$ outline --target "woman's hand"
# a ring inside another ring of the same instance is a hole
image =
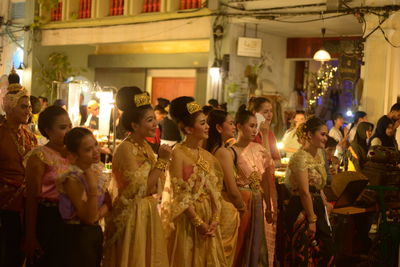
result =
[[[270,224],[274,223],[273,212],[270,210],[266,210],[265,213],[265,218],[268,224]]]
[[[208,224],[204,223],[202,224],[196,228],[198,232],[199,230],[200,234],[207,236],[209,235],[209,231],[210,227]]]
[[[316,224],[314,221],[313,223],[309,223],[307,233],[308,238],[311,240],[313,240],[315,236],[316,230]]]
[[[219,226],[219,222],[215,221],[214,221],[210,224],[209,229],[207,235],[212,236],[210,237],[214,237],[215,235],[215,229],[216,231],[218,224]]]
[[[94,170],[91,167],[87,169],[84,172],[85,179],[88,185],[88,188],[90,192],[94,192],[93,191],[97,192],[98,178],[98,176],[96,175]]]
[[[23,250],[29,262],[33,263],[35,258],[39,258],[42,254],[43,256],[43,251],[39,243],[36,238],[28,238],[24,240],[23,246]]]
[[[159,146],[158,154],[159,158],[166,160],[170,160],[171,156],[172,150],[171,146],[164,144]]]
[[[269,132],[270,126],[268,122],[266,121],[262,122],[261,123],[259,129],[259,130],[262,134],[263,135],[267,135]]]

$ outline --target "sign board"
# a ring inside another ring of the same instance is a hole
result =
[[[262,39],[258,38],[239,37],[238,40],[238,45],[237,54],[238,56],[255,57],[261,57],[262,45]]]

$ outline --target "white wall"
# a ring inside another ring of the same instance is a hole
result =
[[[286,38],[274,35],[258,30],[257,37],[262,39],[262,45],[264,53],[269,57],[265,62],[265,66],[259,78],[260,79],[266,82],[263,91],[267,91],[270,93],[279,93],[286,97],[288,97],[293,88],[294,63],[286,59]],[[238,37],[244,36],[244,24],[236,24],[231,26],[230,31],[230,78],[234,80],[243,80],[245,77],[244,73],[246,66],[256,64],[260,62],[260,58],[237,56],[237,47]],[[246,37],[256,37],[254,25],[248,24],[246,28]]]

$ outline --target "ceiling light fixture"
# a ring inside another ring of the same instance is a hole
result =
[[[313,57],[313,60],[323,62],[332,60],[331,59],[331,57],[328,51],[326,51],[323,47],[315,53]],[[324,28],[321,29],[322,37],[322,41],[323,43],[324,39],[326,29]]]

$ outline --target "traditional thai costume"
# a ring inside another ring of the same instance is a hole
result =
[[[60,241],[63,252],[63,256],[60,260],[60,266],[73,267],[100,267],[102,257],[103,237],[102,230],[98,222],[91,224],[86,224],[80,220],[76,213],[75,207],[66,193],[64,189],[64,185],[66,181],[71,180],[80,184],[84,188],[82,196],[83,201],[87,199],[88,185],[85,179],[84,171],[75,165],[71,165],[68,170],[61,178],[57,180],[57,188],[59,192],[59,209],[61,216],[65,222],[62,233],[62,238]],[[108,176],[104,172],[103,164],[99,163],[91,166],[95,174],[98,178],[98,189],[97,204],[98,210],[102,206],[105,198],[106,189],[109,181]]]
[[[252,142],[244,148],[238,156],[238,171],[237,184],[243,199],[248,209],[242,215],[239,230],[238,239],[235,262],[234,266],[240,267],[244,266],[248,267],[253,266],[268,266],[268,253],[266,236],[265,231],[264,200],[261,186],[261,182],[264,172],[271,172],[271,158],[269,158],[264,147],[257,143]]]
[[[63,222],[58,209],[59,201],[59,194],[56,187],[56,180],[64,174],[68,169],[69,165],[69,161],[58,152],[46,146],[39,146],[31,151],[26,158],[26,162],[30,157],[35,156],[45,165],[42,180],[42,185],[41,192],[38,197],[37,219],[36,226],[37,239],[43,251],[43,254],[31,264],[27,263],[28,266],[57,266],[60,261],[60,251],[59,246]]]
[[[114,203],[112,211],[106,219],[106,238],[105,247],[104,266],[134,267],[156,267],[169,266],[167,251],[167,246],[162,227],[161,221],[157,207],[159,198],[152,195],[148,195],[147,191],[149,174],[156,164],[156,157],[151,148],[146,142],[141,147],[129,137],[117,147],[113,160],[113,172],[118,188],[118,195]]]
[[[21,220],[21,215],[24,207],[23,198],[25,187],[25,169],[23,165],[23,160],[27,153],[37,145],[37,141],[34,135],[26,129],[26,126],[21,124],[17,129],[11,129],[6,120],[0,127],[0,222],[0,266],[21,266],[23,258],[23,254],[21,250],[22,231]],[[8,92],[4,98],[4,107],[7,112],[11,112],[16,106],[21,97],[28,97],[27,91],[19,84],[9,85]]]
[[[197,158],[193,155],[191,150],[184,144],[177,144],[174,148],[173,153],[182,153],[192,160],[192,164],[183,166],[182,172],[183,178],[170,177],[171,187],[169,188],[167,183],[164,191],[170,194],[163,194],[163,200],[162,215],[168,238],[168,249],[170,261],[170,266],[178,267],[181,266],[191,266],[195,267],[208,266],[227,266],[219,226],[217,226],[214,237],[206,237],[201,234],[185,212],[190,206],[194,207],[195,212],[204,223],[210,224],[214,221],[218,221],[220,216],[221,203],[222,173],[219,163],[214,156],[204,149],[199,148]],[[172,195],[170,200],[166,195]]]
[[[286,182],[292,193],[292,196],[289,202],[286,215],[286,223],[288,232],[288,236],[286,246],[287,251],[286,255],[285,266],[333,266],[334,255],[333,242],[329,221],[322,197],[320,193],[326,182],[326,174],[323,150],[319,148],[315,157],[303,149],[301,149],[294,153],[289,162],[286,178]],[[298,184],[295,174],[302,171],[307,171],[307,176],[309,185],[309,189],[312,199],[314,212],[317,216],[316,227],[316,232],[314,240],[310,240],[307,234],[309,224],[299,195]]]

